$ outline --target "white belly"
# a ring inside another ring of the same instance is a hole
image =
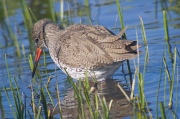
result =
[[[103,80],[107,78],[108,78],[112,77],[116,70],[120,67],[123,62],[124,61],[117,62],[112,64],[106,65],[103,67],[90,70],[83,69],[79,68],[71,68],[66,65],[62,64],[64,63],[54,61],[66,75],[68,72],[68,75],[75,79],[77,79],[77,80],[86,78],[86,76],[90,79],[94,79],[92,78],[99,80],[97,81]]]

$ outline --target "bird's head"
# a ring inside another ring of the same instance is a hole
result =
[[[51,20],[47,19],[43,19],[41,20],[40,20],[34,24],[32,31],[32,38],[35,43],[36,47],[36,53],[34,66],[32,74],[32,78],[33,78],[36,70],[37,65],[39,61],[40,57],[42,53],[42,50],[45,46],[47,49],[47,42],[45,33],[45,29],[47,25],[52,23]]]
[[[32,38],[34,41],[37,48],[42,48],[47,47],[47,43],[45,37],[46,39],[45,29],[47,25],[52,23],[52,21],[48,19],[43,19],[41,20],[40,20],[34,24],[32,31]]]

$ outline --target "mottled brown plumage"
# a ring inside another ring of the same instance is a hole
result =
[[[125,31],[124,30],[117,36],[103,26],[92,26],[79,24],[77,25],[73,25],[65,29],[63,29],[56,24],[47,19],[43,19],[34,24],[32,38],[35,40],[37,47],[43,48],[44,47],[48,48],[50,53],[51,57],[56,64],[65,72],[67,72],[63,70],[66,68],[68,74],[74,78],[83,78],[86,71],[92,76],[94,72],[96,78],[105,78],[111,76],[117,70],[124,60],[130,59],[136,57],[137,55],[136,49],[140,47],[136,41],[120,40],[120,38]],[[108,70],[112,69],[114,70],[108,72],[112,73],[110,74],[104,70]],[[103,73],[96,73],[96,71],[103,71]],[[105,73],[109,74],[107,77]]]

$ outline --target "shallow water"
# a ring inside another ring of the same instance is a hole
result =
[[[177,0],[172,0],[172,2],[166,1],[167,2],[134,0],[135,1],[122,1],[121,4],[123,10],[124,24],[129,27],[126,32],[127,38],[130,40],[138,39],[139,44],[142,44],[141,50],[142,52],[139,58],[139,66],[140,72],[144,72],[144,82],[146,101],[150,103],[149,108],[153,109],[151,112],[155,117],[156,113],[156,97],[160,78],[161,66],[162,68],[162,78],[159,91],[158,102],[163,102],[167,107],[169,99],[169,83],[164,88],[164,76],[165,72],[162,58],[165,57],[171,74],[172,68],[172,57],[175,46],[180,51],[180,17],[179,8],[180,2]],[[28,60],[29,53],[34,56],[34,45],[29,36],[31,30],[27,30],[23,21],[23,17],[22,10],[19,3],[11,0],[6,0],[6,7],[8,8],[8,12],[0,15],[0,61],[0,75],[1,79],[0,88],[4,86],[9,87],[10,79],[16,79],[18,83],[20,91],[25,93],[29,98],[27,103],[30,103],[31,90],[27,87],[32,84],[37,91],[40,84],[46,83],[48,76],[54,76],[50,84],[50,91],[55,97],[55,90],[56,78],[58,81],[60,90],[65,92],[69,85],[66,79],[66,75],[61,72],[51,59],[47,50],[46,53],[46,57],[47,67],[43,65],[44,61],[43,57],[38,68],[42,77],[42,83],[40,79],[35,81],[31,79],[31,72]],[[82,1],[64,1],[64,17],[69,21],[63,24],[65,27],[71,24],[76,24],[81,23],[86,24],[101,25],[111,29],[114,33],[118,34],[121,27],[120,26],[119,17],[117,20],[117,10],[116,1],[112,0],[111,1],[105,0],[100,0],[98,1],[89,1],[90,7],[86,7]],[[47,0],[42,3],[35,1],[27,1],[28,5],[32,10],[37,18],[38,19],[47,18],[51,18],[50,9],[48,6],[48,2]],[[177,71],[175,79],[173,103],[173,108],[178,115],[180,115],[180,109],[178,100],[179,96],[179,87],[178,83],[180,70],[179,67],[179,57],[177,57]],[[4,91],[2,91],[1,94],[2,98],[0,110],[1,118],[5,117],[12,118],[11,110]],[[124,63],[124,73],[122,72],[121,68],[115,73],[113,78],[122,83],[129,85],[129,78],[126,63]],[[143,19],[145,26],[149,56],[147,63],[145,67],[145,46],[142,38],[139,15]],[[163,18],[162,10],[167,10],[169,30],[169,43],[166,42],[164,37]],[[58,17],[58,23],[60,20],[59,13],[60,5],[59,1],[55,1],[54,8]],[[135,71],[134,61],[137,66],[137,59],[130,61],[131,67],[131,72]],[[17,40],[12,39],[8,30],[8,24]],[[5,54],[6,54],[10,76],[8,76],[6,65]],[[137,81],[136,81],[135,94],[138,94]],[[20,49],[20,57],[17,56],[18,46]],[[45,72],[47,68],[48,74]],[[165,111],[169,113],[169,109]],[[2,5],[0,8],[3,11]],[[168,81],[167,76],[165,81]],[[69,16],[66,15],[70,12]],[[158,115],[160,116],[160,110]],[[7,17],[4,16],[7,14]]]

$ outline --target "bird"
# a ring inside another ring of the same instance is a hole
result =
[[[134,58],[138,56],[139,52],[138,50],[141,45],[137,45],[137,41],[133,41],[122,39],[122,35],[126,32],[124,28],[117,36],[110,30],[103,26],[98,25],[94,25],[75,24],[68,27],[64,29],[59,24],[55,23],[48,19],[41,19],[35,23],[32,29],[32,39],[35,43],[36,47],[36,53],[34,66],[32,74],[32,78],[34,77],[37,65],[39,61],[43,49],[46,48],[49,50],[50,55],[52,59],[59,68],[66,74],[77,80],[85,79],[87,77],[90,79],[105,80],[103,79],[111,78],[115,72],[122,64],[126,60]]]

